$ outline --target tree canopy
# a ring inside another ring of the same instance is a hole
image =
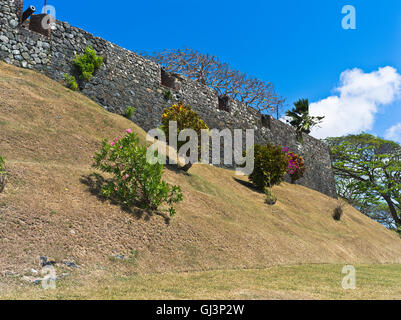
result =
[[[353,205],[367,215],[375,219],[389,228],[396,230],[401,234],[401,147],[398,143],[391,141],[382,139],[369,134],[364,133],[356,135],[350,135],[343,137],[329,138],[325,141],[330,145],[332,153],[334,173],[336,177],[338,190],[340,196],[346,199]]]

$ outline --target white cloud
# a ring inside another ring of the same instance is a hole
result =
[[[385,138],[391,140],[401,143],[401,123],[399,123],[389,128],[385,133]]]
[[[340,75],[340,86],[334,90],[340,94],[331,96],[320,101],[310,104],[310,114],[314,116],[326,116],[319,128],[313,128],[312,135],[318,138],[323,138],[331,136],[339,136],[356,133],[363,131],[372,129],[376,114],[380,105],[390,104],[400,97],[401,89],[401,76],[395,68],[387,66],[370,73],[365,73],[359,69],[346,70]]]

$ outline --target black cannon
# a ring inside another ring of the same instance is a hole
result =
[[[30,7],[23,12],[21,22],[22,23],[28,19],[35,11],[36,13],[36,9],[35,7],[31,5]]]

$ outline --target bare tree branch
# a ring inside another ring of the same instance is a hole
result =
[[[157,63],[163,66],[168,72],[180,74],[197,81],[214,89],[219,96],[228,96],[241,102],[257,110],[262,113],[275,114],[278,118],[284,104],[285,99],[277,94],[272,83],[250,77],[244,73],[234,70],[228,65],[219,61],[217,57],[186,48],[187,49],[167,50],[147,56]]]

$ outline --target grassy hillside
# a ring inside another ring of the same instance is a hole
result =
[[[181,185],[185,199],[178,207],[176,217],[168,223],[163,216],[124,211],[119,206],[100,199],[96,193],[96,178],[92,175],[91,158],[103,138],[111,139],[123,133],[126,128],[133,128],[144,141],[145,133],[131,122],[120,116],[107,112],[90,100],[37,73],[0,63],[0,154],[5,157],[10,177],[5,193],[0,195],[0,274],[10,270],[22,274],[33,267],[37,267],[41,255],[53,257],[56,261],[73,260],[83,269],[96,270],[105,266],[142,273],[196,271],[223,269],[257,269],[277,265],[328,263],[337,264],[347,263],[364,264],[401,263],[401,241],[398,236],[350,207],[346,207],[344,218],[338,223],[330,217],[338,201],[304,187],[284,183],[274,189],[279,201],[273,208],[264,204],[264,195],[253,189],[244,177],[236,177],[234,172],[209,166],[194,166],[188,175],[166,170],[165,178],[168,182]],[[111,257],[117,254],[123,254],[130,258],[127,263],[116,263]]]

